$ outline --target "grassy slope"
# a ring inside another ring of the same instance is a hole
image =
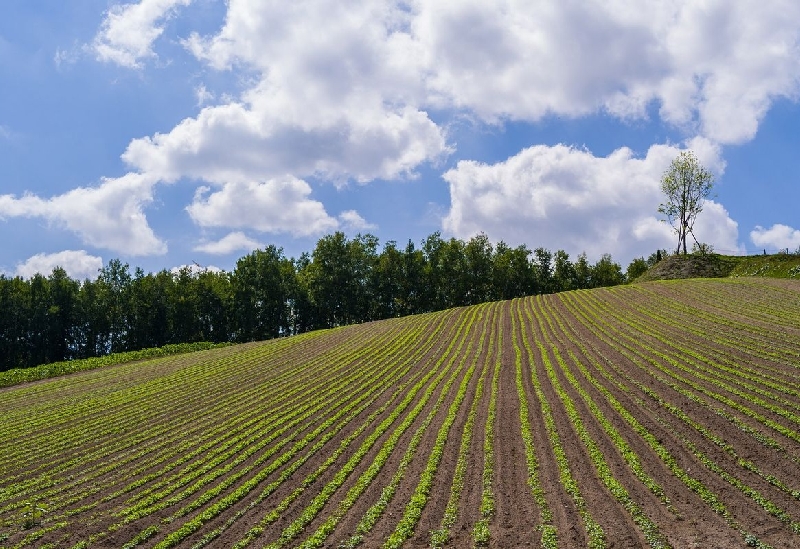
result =
[[[718,254],[702,255],[692,255],[685,256],[670,256],[653,267],[638,279],[637,282],[660,280],[695,278],[718,278],[752,276],[780,278],[800,279],[800,255],[788,254],[761,255],[751,256],[727,256]]]
[[[44,364],[27,368],[18,368],[0,372],[0,388],[66,375],[72,373],[136,361],[146,360],[161,357],[222,347],[232,345],[227,343],[196,342],[198,343],[169,344],[162,347],[150,348],[83,359]]]

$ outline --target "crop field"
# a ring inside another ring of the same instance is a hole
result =
[[[310,333],[294,337],[128,363],[0,389],[0,547],[116,548],[451,547],[800,547],[800,281],[740,278],[658,282],[526,298]]]

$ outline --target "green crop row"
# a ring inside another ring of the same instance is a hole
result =
[[[183,516],[205,504],[218,494],[229,487],[252,469],[265,461],[311,426],[318,425],[311,435],[307,435],[308,443],[321,433],[318,423],[318,415],[320,411],[336,407],[347,393],[344,389],[353,377],[363,382],[355,391],[361,399],[365,398],[364,389],[374,383],[373,375],[387,373],[376,367],[363,371],[354,371],[342,381],[328,385],[325,392],[315,394],[316,400],[306,399],[303,406],[295,405],[291,411],[292,417],[279,417],[269,423],[260,425],[255,429],[252,437],[242,441],[236,446],[227,450],[213,459],[207,459],[201,468],[188,475],[183,475],[177,483],[163,491],[152,495],[125,513],[126,521],[151,514],[157,510],[180,502],[226,473],[236,469],[233,475],[172,515],[171,520]],[[171,498],[163,499],[167,494],[197,478],[194,483]],[[255,453],[259,453],[258,459],[251,465],[244,467],[238,467]],[[307,420],[309,420],[287,436],[287,431]],[[275,440],[277,444],[265,450],[268,444]],[[350,403],[353,407],[359,400],[351,400]],[[271,434],[266,437],[262,436],[265,431]]]
[[[495,512],[495,499],[493,490],[494,470],[494,447],[497,400],[499,388],[499,377],[502,364],[503,333],[502,329],[503,323],[499,322],[496,346],[496,357],[491,384],[491,390],[487,417],[484,429],[484,461],[482,475],[482,486],[480,510],[480,518],[473,528],[472,533],[473,540],[476,547],[482,547],[489,544],[490,536],[489,523]]]
[[[723,309],[717,314],[713,314],[704,309],[684,302],[686,297],[682,295],[682,300],[661,298],[654,299],[657,294],[652,287],[637,290],[646,294],[651,299],[645,299],[649,305],[680,320],[681,325],[691,329],[694,325],[703,329],[701,335],[708,341],[715,342],[727,348],[745,349],[751,355],[767,359],[797,361],[800,356],[800,346],[797,342],[778,340],[774,337],[781,334],[773,329],[767,330],[762,323],[746,322],[732,318]],[[731,310],[741,311],[737,315],[745,314],[752,306],[752,301],[726,305]],[[722,284],[712,289],[705,289],[704,294],[716,294],[715,290],[726,287]],[[773,322],[772,326],[780,325]],[[783,325],[793,325],[789,322]],[[701,299],[698,295],[697,300]]]
[[[542,329],[545,341],[537,342],[550,382],[561,400],[579,437],[585,444],[600,478],[608,489],[620,503],[631,515],[633,520],[640,528],[649,545],[654,548],[665,548],[669,545],[654,522],[646,515],[620,482],[612,473],[601,451],[584,426],[581,418],[571,398],[561,386],[552,363],[548,357],[545,343],[551,346],[551,351],[561,372],[589,409],[593,417],[600,425],[634,474],[666,507],[674,512],[671,503],[659,484],[644,471],[638,456],[614,427],[590,396],[580,385],[562,356],[558,346],[551,341],[548,333],[544,329],[545,325],[550,330],[554,329],[549,316],[541,301],[539,307],[526,309],[529,319],[532,311],[536,322]],[[573,354],[569,353],[574,365],[580,367],[579,362]]]
[[[722,394],[702,385],[692,381],[688,378],[677,373],[666,366],[661,361],[681,371],[686,371],[687,368],[667,354],[658,351],[647,345],[641,340],[632,335],[628,335],[617,332],[619,338],[615,339],[615,345],[629,357],[633,355],[639,357],[655,368],[697,392],[704,394],[721,403],[738,411],[794,441],[800,442],[800,435],[793,430]],[[747,400],[749,400],[747,396],[742,394],[736,394]],[[654,356],[648,356],[644,354],[645,351]],[[644,370],[651,373],[645,366]]]
[[[296,538],[325,505],[378,440],[414,401],[418,394],[437,372],[434,367],[409,390],[404,398],[362,443],[360,447],[340,469],[337,473],[302,512],[299,517],[283,530],[280,537],[269,546],[274,547],[281,547]],[[382,445],[371,466],[362,474],[348,493],[347,500],[351,500],[366,488],[388,458],[400,438],[420,412],[448,371],[444,368],[424,391],[422,397],[409,414]],[[244,547],[263,534],[264,525],[260,524],[250,530],[240,542],[236,544],[237,548]],[[466,317],[460,323],[456,335],[443,356],[447,356],[455,342],[460,340]]]
[[[318,514],[332,496],[341,486],[377,441],[415,400],[427,382],[438,372],[432,368],[424,377],[411,388],[404,399],[364,441],[360,447],[340,469],[337,473],[292,523],[283,530],[279,538],[265,547],[276,549],[284,546],[296,538]],[[393,451],[403,433],[408,429],[430,399],[433,393],[450,370],[451,363],[441,371],[424,391],[414,407],[381,446],[371,464],[357,480],[337,509],[337,513],[329,516],[329,520],[338,520],[338,516],[346,511],[377,475]],[[256,530],[252,530],[237,547],[242,547],[262,532]],[[452,372],[443,392],[454,381],[459,373],[458,368]],[[448,349],[443,356],[450,354]]]
[[[693,373],[695,377],[711,383],[732,393],[747,399],[791,420],[796,423],[800,421],[800,417],[788,411],[785,407],[800,409],[800,403],[795,403],[780,397],[771,392],[743,380],[759,382],[770,386],[758,376],[749,374],[746,370],[724,366],[695,351],[677,343],[674,338],[663,335],[627,315],[624,320],[626,324],[635,330],[638,338],[644,334],[661,344],[674,357],[692,368],[680,368],[688,373]],[[729,384],[737,385],[766,398],[772,399],[784,407],[773,405],[757,397],[743,393]],[[623,322],[618,312],[609,307],[605,306],[601,308],[606,317],[614,317]],[[782,391],[797,397],[799,393],[784,386]],[[772,388],[781,387],[776,384],[772,384]]]
[[[680,480],[691,490],[698,494],[711,509],[724,518],[729,525],[741,534],[746,541],[760,547],[768,547],[763,542],[743,528],[729,512],[723,502],[714,494],[699,480],[688,475],[687,471],[681,468],[675,459],[657,439],[614,399],[605,391],[606,397],[612,405],[618,412],[651,447],[673,473]],[[636,363],[635,356],[638,352],[632,345],[620,343],[607,333],[603,323],[599,322],[597,317],[592,315],[592,308],[581,308],[573,300],[584,296],[564,296],[563,301],[577,317],[582,317],[584,325],[594,333],[598,339],[616,348],[632,362]],[[656,360],[650,363],[657,368],[661,365]]]
[[[88,408],[94,415],[102,417],[104,422],[94,424],[104,425],[109,429],[127,431],[129,426],[150,423],[146,419],[147,415],[158,414],[161,408],[171,404],[171,411],[178,412],[177,417],[183,418],[184,424],[191,419],[189,414],[181,413],[182,407],[174,402],[180,393],[182,383],[172,383],[167,388],[167,394],[157,401],[155,406],[138,406],[131,410],[135,401],[143,394],[141,390],[121,395],[126,401],[120,400],[119,395],[113,402],[105,398],[97,398],[81,403],[81,407]],[[87,450],[83,455],[83,464],[92,459],[88,451],[91,446],[82,441],[90,438],[102,453],[111,451],[103,441],[102,433],[80,425],[81,421],[78,417],[75,408],[71,407],[55,412],[64,417],[64,423],[72,423],[71,430],[56,429],[52,440],[42,440],[41,429],[29,421],[22,423],[27,432],[36,432],[34,448],[45,448],[51,453],[69,456],[71,452],[64,452],[64,448],[72,448],[79,444]],[[54,421],[53,412],[49,411],[37,414],[45,424],[56,425],[60,422]],[[52,478],[53,472],[58,470],[57,463],[47,459],[47,477]],[[72,432],[80,433],[84,440],[71,440],[65,436]],[[140,435],[133,446],[139,449],[146,438]],[[41,451],[33,453],[33,457],[40,460],[46,455]],[[25,460],[20,457],[12,455],[17,463]],[[226,394],[225,385],[220,382],[222,394]],[[158,433],[158,429],[151,429],[149,433]],[[181,432],[183,428],[174,429]]]
[[[550,444],[559,472],[559,479],[566,492],[572,499],[580,515],[587,538],[587,546],[591,548],[601,548],[606,546],[605,532],[592,516],[582,495],[579,486],[572,473],[568,458],[562,444],[556,426],[551,406],[547,400],[535,363],[535,356],[525,330],[525,319],[523,315],[523,301],[514,301],[516,311],[512,311],[512,321],[517,323],[520,328],[519,337],[527,354],[531,368],[529,379],[531,380],[536,396],[539,401],[541,413],[543,419]],[[545,543],[545,533],[550,533],[544,530],[542,542]],[[514,336],[516,341],[517,332],[515,328]]]
[[[419,481],[403,514],[394,531],[383,544],[384,549],[397,549],[412,535],[419,521],[432,489],[435,475],[442,457],[449,432],[456,418],[458,412],[466,396],[468,385],[484,348],[485,338],[480,336],[478,349],[474,352],[473,359],[462,381],[458,391],[439,430],[431,453]],[[434,546],[441,547],[449,538],[449,530],[455,522],[458,503],[463,486],[463,481],[466,468],[466,456],[471,440],[476,408],[482,388],[488,361],[484,363],[472,400],[472,405],[462,433],[462,440],[450,494],[440,530],[433,532],[432,541]],[[463,364],[470,352],[469,346],[462,356]],[[488,324],[493,325],[494,314],[490,314]],[[490,341],[493,342],[494,331],[490,331]],[[491,310],[496,310],[496,304]]]
[[[532,433],[530,428],[531,418],[524,387],[522,363],[522,352],[519,344],[514,314],[517,304],[515,300],[512,304],[512,343],[515,355],[515,368],[516,374],[515,381],[520,407],[519,416],[521,427],[521,434],[525,449],[528,478],[528,484],[530,488],[535,502],[539,509],[539,518],[540,522],[539,529],[541,533],[540,544],[543,549],[553,549],[557,547],[557,532],[553,523],[553,515],[546,500],[543,488],[540,479],[540,468]]]
[[[28,382],[41,380],[92,369],[176,354],[193,352],[231,345],[230,343],[222,343],[196,342],[198,343],[169,344],[162,347],[145,349],[83,359],[45,364],[29,368],[11,369],[0,373],[0,387],[7,387]]]
[[[319,441],[305,454],[294,462],[282,472],[280,477],[262,490],[259,496],[255,499],[244,509],[238,512],[221,527],[214,530],[205,536],[197,546],[201,547],[217,537],[224,530],[241,517],[246,510],[251,509],[258,505],[270,495],[312,456],[324,446],[329,440],[367,407],[378,398],[379,394],[375,393],[370,400],[338,425],[333,431],[327,434]],[[339,447],[313,474],[306,477],[299,487],[280,503],[272,512],[268,513],[262,524],[276,521],[280,514],[302,491],[306,489],[344,452],[351,442],[361,434],[374,420],[377,416],[384,412],[389,405],[400,393],[406,384],[402,384],[382,407],[372,413],[360,427],[340,443]],[[297,451],[285,453],[276,465],[284,465]],[[401,375],[408,371],[409,365],[407,364],[401,373]],[[299,442],[294,450],[298,449],[306,444]],[[358,390],[354,392],[358,394]],[[359,399],[363,399],[363,395]]]
[[[187,414],[182,414],[185,415]]]
[[[210,408],[199,421],[195,421],[201,429],[208,421],[214,421],[220,413],[227,411],[229,413],[235,409],[231,402],[226,401],[223,408]],[[173,429],[175,434],[171,437],[167,437],[163,442],[172,448],[170,453],[174,454],[178,451],[183,449],[180,444],[175,444],[176,437],[182,436],[187,439],[191,434],[191,429],[188,433],[186,429]],[[110,468],[119,471],[121,463],[113,460],[108,464],[96,471],[93,475],[98,476],[106,473]],[[93,476],[80,475],[82,476],[72,482],[72,486],[84,486],[90,482]],[[149,447],[146,447],[141,450],[132,456],[125,459],[131,461],[139,458],[153,449]],[[60,484],[52,491],[56,493],[60,491],[62,495],[71,487]],[[154,426],[146,432],[157,433],[164,427]],[[146,467],[158,464],[158,460],[148,460]],[[186,418],[187,423],[192,421],[192,414],[183,414]],[[141,477],[136,480],[141,485],[142,481]],[[141,437],[137,437],[137,442],[141,441]],[[185,454],[181,459],[186,459]],[[138,471],[133,472],[135,475]],[[252,401],[250,405],[252,408]],[[239,415],[238,417],[244,419]]]
[[[341,548],[353,548],[363,543],[364,536],[370,532],[393,499],[399,485],[405,474],[407,468],[413,458],[425,432],[447,396],[447,392],[442,392],[439,398],[426,418],[414,433],[395,473],[388,484],[383,488],[377,502],[369,508],[356,526],[355,533],[340,544]]]
[[[291,503],[313,484],[313,482],[331,466],[357,437],[371,425],[373,421],[387,409],[403,391],[408,384],[412,383],[423,372],[419,371],[397,387],[395,391],[387,401],[367,418],[357,429],[341,442],[337,450],[328,457],[325,462],[303,480],[297,488],[281,501],[279,505],[265,515],[254,531],[262,531],[268,525],[275,522]],[[283,482],[287,480],[318,450],[323,446],[321,440],[307,453],[284,470],[278,479],[274,481],[261,491],[260,495],[220,526],[204,536],[192,549],[198,549],[207,545],[247,512],[259,505],[277,489]],[[432,337],[414,348],[414,353],[406,362],[405,372],[411,367],[412,361],[428,351],[433,344]],[[443,316],[439,326],[432,332],[436,334],[447,317]]]
[[[270,467],[267,469],[262,469],[257,475],[238,487],[235,491],[225,497],[219,502],[207,508],[194,518],[166,537],[163,541],[156,545],[156,547],[171,547],[183,540],[184,538],[198,530],[201,526],[232,506],[239,501],[249,493],[261,482],[267,478],[273,471]],[[346,399],[349,395],[345,392],[341,397]],[[308,441],[300,441],[305,445]],[[353,374],[357,376],[359,372]]]
[[[183,415],[187,415],[189,414],[185,414]],[[78,482],[80,481],[76,481],[76,483]],[[79,480],[80,480],[80,479],[79,478]]]
[[[588,450],[590,458],[600,479],[609,491],[631,515],[634,522],[641,530],[651,548],[666,548],[670,546],[661,534],[656,524],[647,516],[621,483],[613,474],[602,452],[587,430],[572,400],[559,381],[544,342],[551,345],[551,351],[563,373],[578,392],[596,418],[607,433],[627,463],[649,488],[664,498],[663,490],[642,470],[637,456],[608,421],[603,416],[587,393],[580,388],[556,346],[549,342],[545,330],[545,324],[538,312],[542,308],[543,300],[539,299],[535,306],[526,307],[525,312],[529,322],[538,326],[544,337],[536,343],[550,383],[564,406],[573,428]]]

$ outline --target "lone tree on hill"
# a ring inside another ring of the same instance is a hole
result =
[[[704,202],[709,195],[713,186],[714,177],[707,169],[700,164],[693,152],[689,151],[682,151],[672,162],[669,167],[664,173],[661,180],[661,188],[667,199],[665,203],[660,204],[658,211],[666,217],[678,236],[678,244],[676,253],[680,253],[682,247],[683,255],[687,254],[687,247],[686,238],[690,233],[697,244],[693,231],[693,226],[697,216],[702,211]]]

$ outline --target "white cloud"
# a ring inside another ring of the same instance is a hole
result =
[[[0,125],[0,139],[11,139],[11,138],[13,134],[11,130],[7,127],[3,125]]]
[[[215,98],[214,94],[207,89],[204,84],[201,84],[195,88],[195,94],[197,98],[197,106],[201,107]]]
[[[196,118],[185,119],[168,133],[132,140],[122,158],[138,170],[155,175],[166,181],[189,177],[216,183],[271,179],[289,173],[299,177],[318,175],[335,180],[353,179],[364,182],[377,178],[393,178],[412,173],[417,165],[445,150],[444,139],[438,127],[422,112],[407,107],[396,112],[380,110],[337,109],[333,104],[324,107],[337,111],[338,119],[325,123],[323,119],[328,113],[307,123],[290,119],[291,114],[268,102],[268,97],[258,98],[262,105],[236,103],[204,108]],[[298,103],[295,107],[310,113],[321,106],[310,106],[306,109]]]
[[[756,226],[750,234],[751,239],[753,243],[760,247],[776,249],[787,249],[794,251],[800,248],[800,230],[791,227],[783,224],[774,224],[771,228],[767,229],[761,226]]]
[[[800,87],[800,4],[792,0],[684,1],[671,2],[630,0],[574,2],[510,0],[491,3],[474,1],[444,0],[420,4],[411,27],[426,70],[429,94],[439,105],[460,107],[491,121],[506,118],[534,121],[550,113],[575,117],[602,110],[624,118],[646,116],[646,107],[655,100],[659,105],[661,119],[724,144],[750,140],[774,98],[782,97],[797,98]]]
[[[230,233],[218,241],[206,242],[197,245],[193,250],[215,255],[223,255],[238,251],[243,251],[247,252],[264,247],[262,243],[250,238],[240,231]]]
[[[720,171],[725,167],[717,145],[751,140],[773,100],[800,96],[800,4],[791,0],[692,1],[626,0],[576,2],[507,0],[440,0],[433,2],[316,1],[312,2],[265,2],[230,0],[221,30],[211,36],[190,35],[183,45],[200,61],[247,84],[235,98],[220,94],[216,105],[204,85],[194,90],[200,111],[167,131],[131,140],[122,159],[154,183],[190,178],[210,183],[187,208],[197,225],[307,236],[345,226],[371,228],[359,214],[330,217],[322,203],[312,199],[305,178],[316,177],[336,184],[413,177],[421,164],[436,162],[451,152],[445,128],[433,120],[458,113],[487,122],[536,121],[549,115],[573,117],[602,113],[626,119],[646,117],[649,111],[697,138],[688,143],[708,166]],[[483,230],[506,240],[537,242],[539,233],[554,239],[550,247],[590,251],[643,250],[672,244],[669,228],[655,220],[658,178],[678,148],[655,144],[642,160],[623,148],[604,158],[564,147],[532,147],[493,167],[463,161],[444,176],[451,183],[452,205],[444,227],[461,236]],[[143,0],[110,8],[91,47],[98,59],[136,68],[156,55],[154,47],[167,19],[192,0]],[[711,203],[696,227],[704,227],[718,248],[739,248],[736,226],[722,207]],[[147,225],[141,206],[152,199],[152,189],[128,202],[141,215],[127,232],[146,235],[144,248],[166,250]],[[90,242],[110,240],[87,221],[68,223],[74,215],[51,208],[44,217],[59,220]],[[18,207],[26,198],[0,197],[0,209]]]
[[[131,255],[153,255],[167,253],[166,244],[157,238],[148,224],[142,208],[153,200],[153,179],[140,174],[130,173],[115,179],[104,179],[100,186],[91,188],[78,188],[61,195],[46,199],[30,194],[18,198],[12,195],[0,195],[0,218],[23,217],[41,217],[57,225],[62,226],[80,236],[84,242],[93,246]]]
[[[219,273],[224,271],[217,267],[212,265],[206,266],[200,265],[196,263],[193,263],[189,265],[182,265],[174,267],[169,271],[174,275],[178,275],[182,270],[187,269],[193,275],[197,275],[206,271],[214,273]]]
[[[436,160],[449,152],[444,131],[418,105],[423,88],[410,36],[397,30],[407,12],[389,3],[364,2],[269,3],[234,0],[229,3],[225,24],[217,35],[209,37],[192,36],[185,44],[198,58],[219,69],[242,70],[246,75],[254,74],[254,83],[235,101],[203,109],[196,117],[185,119],[168,133],[132,140],[123,157],[131,166],[170,181],[186,176],[216,183],[261,181],[290,174],[296,177],[320,176],[339,184],[352,180],[364,183],[379,178],[413,177],[420,163]]]
[[[744,244],[738,241],[738,223],[731,218],[724,206],[710,199],[703,205],[703,210],[697,217],[693,232],[699,242],[711,244],[716,252],[731,255],[739,255],[747,253]],[[692,246],[694,242],[691,238],[687,240],[687,246]]]
[[[183,44],[200,60],[215,68],[250,76],[253,83],[236,100],[205,108],[167,132],[132,140],[122,158],[134,169],[169,182],[186,177],[217,183],[263,181],[290,174],[299,178],[315,176],[339,183],[413,176],[420,163],[435,161],[450,152],[444,129],[431,120],[428,110],[457,108],[491,122],[507,119],[538,120],[549,113],[576,117],[603,111],[623,118],[646,117],[648,104],[658,103],[663,120],[722,144],[752,139],[760,120],[776,97],[797,97],[800,84],[800,3],[777,0],[769,10],[757,0],[664,3],[657,0],[569,3],[552,0],[531,4],[522,0],[503,0],[492,3],[456,0],[414,3],[361,1],[347,2],[274,3],[230,0],[221,30],[212,36],[191,35]],[[158,21],[174,11],[177,0],[147,1],[110,10],[107,27],[142,28],[134,45],[127,48],[130,63],[151,54]],[[199,103],[207,100],[207,89],[197,89]]]
[[[103,265],[101,257],[91,255],[83,250],[68,250],[50,254],[36,254],[16,266],[16,275],[27,279],[38,273],[48,277],[56,266],[63,268],[71,278],[79,280],[90,279],[95,279]]]
[[[464,160],[442,176],[450,185],[452,207],[443,220],[443,229],[463,239],[482,231],[494,238],[511,244],[526,243],[551,249],[563,249],[572,254],[584,251],[595,259],[607,251],[623,262],[640,255],[647,255],[656,249],[675,247],[671,226],[658,221],[657,207],[662,200],[659,180],[680,149],[667,145],[653,145],[644,158],[636,158],[628,148],[620,148],[606,157],[595,157],[591,152],[560,145],[550,146],[539,145],[524,150],[503,162],[490,165]],[[723,249],[739,249],[737,225],[719,204],[708,202],[696,223],[695,232],[699,240]],[[695,151],[703,164],[710,167],[723,165],[717,148],[695,141]]]
[[[337,220],[329,216],[321,202],[310,199],[311,188],[305,181],[290,177],[274,179],[261,183],[250,182],[225,184],[220,190],[212,191],[207,187],[201,187],[196,194],[192,204],[186,208],[192,219],[199,225],[205,227],[219,227],[249,229],[270,233],[289,233],[295,236],[305,236],[322,234],[338,227]]]
[[[99,61],[112,62],[127,68],[139,68],[143,59],[157,57],[151,46],[163,32],[164,28],[159,23],[173,16],[178,7],[189,5],[193,0],[142,0],[137,3],[117,4],[110,7],[90,47]]]
[[[63,66],[69,66],[75,64],[78,60],[80,56],[81,48],[77,43],[71,49],[65,49],[57,48],[53,58],[54,64],[56,65],[56,69],[61,70]]]
[[[373,230],[377,228],[377,225],[367,222],[356,210],[348,210],[341,213],[338,217],[342,224],[349,229],[356,231]]]

